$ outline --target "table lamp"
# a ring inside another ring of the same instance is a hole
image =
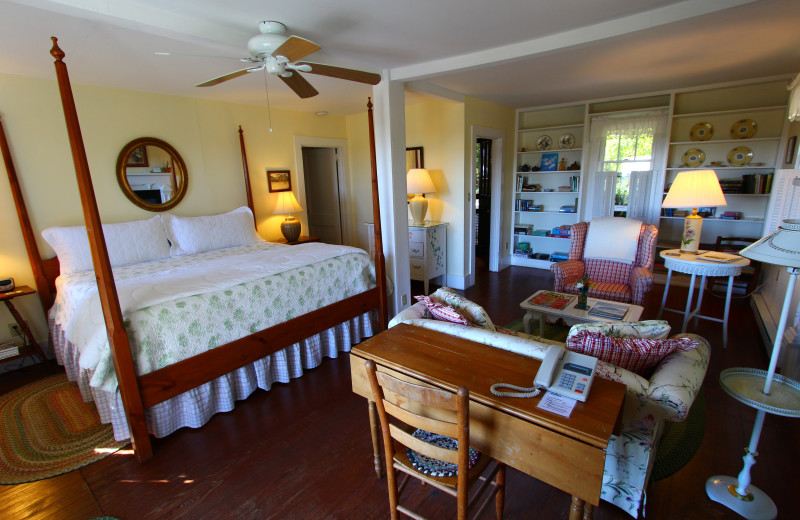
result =
[[[702,224],[702,218],[697,212],[698,207],[726,206],[727,204],[714,170],[695,170],[680,172],[671,186],[662,204],[663,208],[671,208],[692,207],[692,214],[686,216],[681,240],[680,252],[696,254],[699,247]]]
[[[428,170],[424,169],[410,169],[407,174],[407,193],[415,196],[408,202],[414,225],[423,225],[428,208],[428,202],[424,197],[424,193],[435,193],[436,190],[433,184]]]
[[[800,219],[785,220],[777,230],[740,251],[741,256],[765,263],[786,267],[790,275],[772,351],[768,371],[749,368],[729,368],[720,373],[720,383],[723,389],[735,399],[756,409],[757,413],[749,445],[745,450],[744,466],[737,478],[726,476],[714,476],[706,481],[706,491],[709,498],[726,506],[749,520],[763,519],[767,520],[777,518],[777,506],[762,490],[750,485],[750,469],[754,465],[760,435],[766,413],[800,418],[800,383],[784,376],[775,374],[781,350],[785,328],[797,278],[800,273]]]
[[[279,192],[276,205],[272,215],[278,215],[287,214],[286,219],[282,222],[280,227],[283,235],[288,243],[296,242],[300,236],[301,228],[301,222],[291,215],[293,212],[304,211],[298,203],[292,191]]]

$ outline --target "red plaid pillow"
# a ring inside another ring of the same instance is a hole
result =
[[[660,363],[663,358],[675,351],[688,351],[697,347],[697,342],[689,338],[656,339],[607,337],[600,332],[594,332],[586,330],[567,339],[567,349],[573,351],[596,357],[601,360],[631,371],[644,377],[649,377],[654,367]]]
[[[417,300],[424,303],[431,314],[436,319],[456,323],[468,325],[469,323],[467,319],[457,310],[451,306],[426,296],[414,296]]]

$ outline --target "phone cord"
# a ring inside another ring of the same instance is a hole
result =
[[[524,398],[537,396],[540,392],[540,388],[536,386],[528,388],[504,383],[499,383],[491,385],[490,391],[496,396],[503,397],[520,397]],[[500,391],[501,388],[516,390],[519,392],[510,392]]]

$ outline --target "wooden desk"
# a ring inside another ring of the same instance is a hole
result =
[[[490,391],[491,384],[501,382],[528,387],[539,367],[540,361],[445,334],[404,324],[400,324],[371,338],[353,348],[351,354],[351,375],[354,392],[368,399],[376,472],[381,475],[381,457],[379,447],[378,420],[364,364],[368,358],[374,360],[380,370],[397,376],[454,391],[462,384],[470,389],[470,442],[476,449],[525,473],[573,495],[570,519],[582,518],[585,501],[596,506],[599,502],[606,448],[612,433],[619,431],[625,385],[596,377],[586,404],[578,401],[569,419],[536,408],[544,393],[534,398],[506,398],[493,396]]]

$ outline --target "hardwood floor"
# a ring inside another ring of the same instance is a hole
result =
[[[289,384],[277,384],[270,392],[258,391],[231,412],[218,415],[200,430],[184,429],[155,443],[155,458],[144,465],[137,463],[129,452],[122,452],[65,475],[33,483],[0,487],[0,519],[83,520],[108,514],[125,520],[174,519],[359,519],[388,518],[388,500],[385,481],[374,478],[366,402],[351,392],[348,357],[343,355],[322,365]],[[755,412],[722,392],[717,381],[721,369],[734,366],[767,368],[767,356],[750,307],[745,300],[732,301],[729,346],[722,351],[720,324],[701,321],[698,331],[712,342],[712,357],[705,384],[706,400],[706,431],[702,445],[690,463],[674,475],[650,485],[647,503],[647,519],[733,519],[739,516],[705,498],[704,481],[715,474],[736,476],[741,469],[743,450],[749,440]],[[791,501],[800,483],[796,466],[800,458],[800,421],[768,415],[763,429],[758,460],[752,471],[752,481],[775,501],[784,519],[792,514]],[[496,323],[504,325],[522,316],[518,303],[540,288],[553,287],[549,273],[523,268],[509,268],[499,273],[480,272],[477,285],[464,292],[467,297],[483,304]],[[506,519],[567,519],[570,499],[563,493],[510,468],[506,498]],[[435,518],[455,517],[454,501],[436,491],[411,487],[410,505]],[[47,371],[39,365],[0,376],[0,393],[47,375]],[[599,520],[631,518],[619,509],[602,501],[594,516]],[[655,318],[664,286],[656,286],[646,300],[644,318]],[[668,307],[683,307],[687,289],[671,289]],[[721,315],[723,299],[706,297],[707,314]],[[675,330],[680,328],[679,315],[666,314]],[[494,518],[490,510],[481,518]]]

